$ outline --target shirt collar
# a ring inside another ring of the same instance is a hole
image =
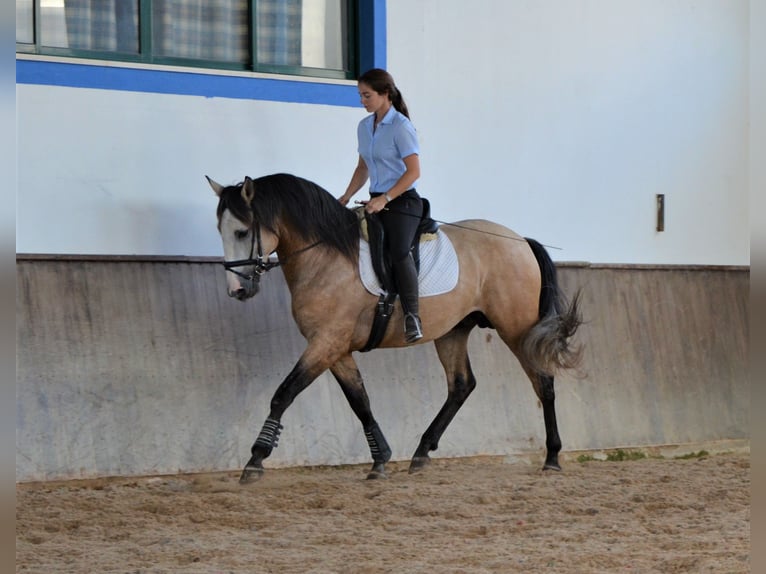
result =
[[[397,112],[393,105],[392,105],[380,123],[383,124],[389,124],[393,123],[394,118]],[[374,124],[375,118],[375,113],[368,115],[367,119],[370,124]]]
[[[393,122],[394,117],[397,112],[394,106],[392,105],[386,114],[381,122],[381,123],[385,124],[389,124]]]

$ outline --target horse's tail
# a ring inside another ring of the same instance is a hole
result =
[[[572,343],[571,339],[582,322],[579,306],[580,291],[578,289],[570,303],[560,289],[555,265],[544,247],[535,239],[525,238],[534,254],[541,272],[541,288],[539,302],[539,320],[524,337],[521,350],[528,366],[540,375],[552,376],[559,370],[578,368],[582,357],[582,346]]]

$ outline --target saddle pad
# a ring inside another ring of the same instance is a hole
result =
[[[457,284],[459,276],[459,266],[457,256],[453,246],[446,234],[439,230],[436,234],[436,240],[421,241],[420,250],[419,296],[424,297],[442,294],[451,291]],[[385,293],[372,266],[369,244],[364,239],[360,239],[360,247],[359,268],[362,281],[365,287],[371,294],[378,295]]]

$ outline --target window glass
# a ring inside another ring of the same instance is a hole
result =
[[[351,77],[351,62],[355,62],[353,41],[355,26],[348,20],[353,10],[353,0],[16,0],[17,20],[17,44],[20,51],[87,57],[115,59],[245,70],[302,74],[313,74],[324,69],[319,75],[327,77]]]
[[[41,44],[44,46],[86,50],[138,53],[139,47],[138,20],[138,0],[41,0],[40,5],[41,33]]]
[[[21,43],[34,43],[34,25],[33,12],[34,14],[33,0],[16,0],[16,42]]]
[[[301,65],[309,67],[342,70],[347,68],[347,15],[345,10],[346,2],[342,0],[304,0],[301,18]]]
[[[153,32],[152,36],[153,52],[155,56],[175,57],[218,61],[248,63],[249,58],[249,42],[248,37],[249,21],[247,0],[155,0],[152,4]]]
[[[346,25],[345,2],[341,0],[257,0],[257,60],[259,64],[298,66],[341,70],[345,68]]]

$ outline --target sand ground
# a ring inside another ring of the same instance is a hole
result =
[[[532,572],[568,573],[741,573],[750,572],[750,454],[716,454],[685,460],[651,458],[629,461],[568,461],[562,472],[543,472],[535,465],[501,456],[437,460],[421,474],[409,475],[406,462],[389,464],[389,480],[365,481],[367,466],[270,469],[257,484],[241,487],[235,473],[17,484],[16,535],[16,571],[26,573],[315,573],[328,574],[429,573],[466,574]]]

